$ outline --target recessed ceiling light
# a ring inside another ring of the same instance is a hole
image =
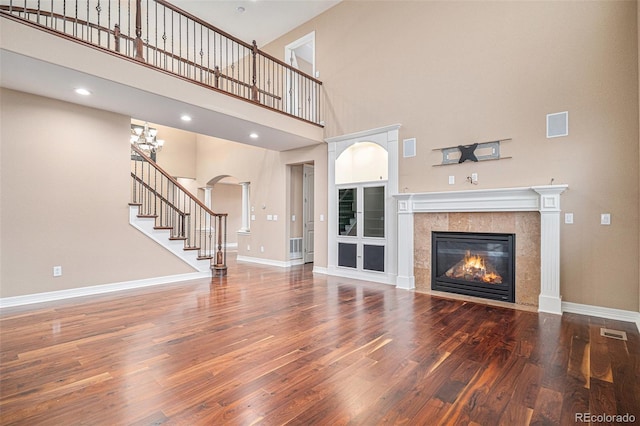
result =
[[[76,93],[83,96],[87,96],[91,94],[92,93],[88,90],[83,88],[76,88],[75,90],[75,94]]]
[[[260,136],[256,133],[254,132],[249,135],[251,137],[249,138],[256,139]]]
[[[192,120],[192,118],[190,116],[186,115],[182,115],[181,118],[182,121],[188,122]]]

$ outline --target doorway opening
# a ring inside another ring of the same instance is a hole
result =
[[[314,165],[311,163],[289,165],[289,178],[290,182],[289,199],[289,260],[292,264],[301,263],[314,263]]]

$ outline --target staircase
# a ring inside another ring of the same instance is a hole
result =
[[[227,214],[214,213],[137,147],[131,144],[131,179],[130,224],[199,271],[211,270],[213,276],[225,276],[227,271],[226,258],[226,224]]]

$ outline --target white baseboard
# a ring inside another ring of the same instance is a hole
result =
[[[371,272],[352,270],[348,268],[337,268],[333,266],[328,266],[326,274],[328,275],[354,279],[392,285],[395,285],[395,276],[390,275],[383,273]]]
[[[48,292],[19,296],[0,298],[0,308],[5,308],[25,305],[66,299],[78,297],[96,295],[126,290],[166,284],[191,280],[211,277],[211,272],[195,272],[191,273],[145,279],[115,283]]]
[[[290,262],[284,261],[278,261],[269,259],[249,257],[247,256],[237,255],[237,262],[244,262],[253,263],[271,266],[279,267],[283,268],[287,268],[291,266]]]
[[[326,267],[319,267],[314,265],[312,272],[312,273],[316,273],[321,274],[328,275],[328,271]]]
[[[599,317],[609,319],[635,323],[640,332],[640,312],[629,311],[603,307],[567,302],[562,302],[562,311],[566,312]]]

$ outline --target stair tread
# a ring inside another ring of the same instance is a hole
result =
[[[157,215],[150,215],[138,214],[137,217],[140,218],[157,218]]]
[[[169,240],[185,240],[188,238],[186,237],[169,237]]]
[[[185,247],[184,250],[191,251],[196,250],[200,250],[200,247]]]
[[[209,260],[213,258],[213,256],[199,256],[198,255],[197,260]]]
[[[173,227],[167,226],[154,226],[154,229],[159,230],[169,230],[173,229]]]

